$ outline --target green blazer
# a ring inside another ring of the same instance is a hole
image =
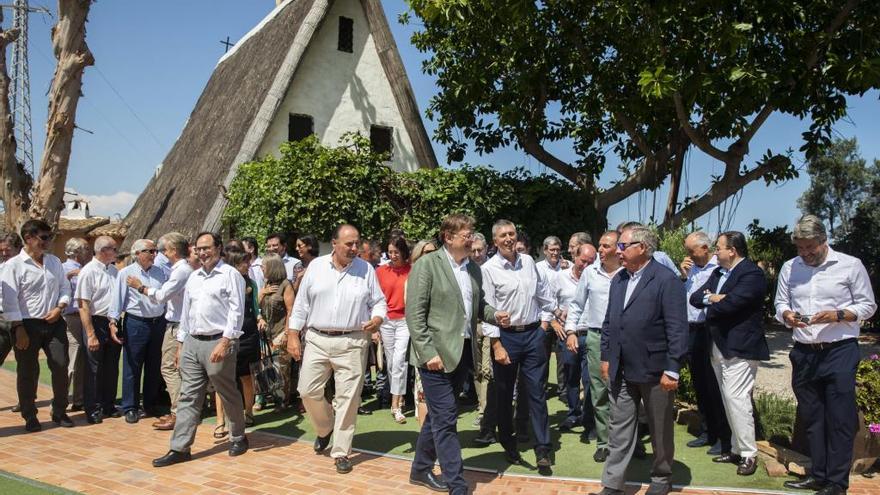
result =
[[[421,368],[426,362],[439,355],[447,372],[454,370],[458,365],[463,351],[464,339],[461,334],[465,313],[461,292],[444,249],[440,249],[422,257],[414,264],[407,280],[406,301],[406,320],[411,339],[410,363]],[[472,317],[469,325],[472,335],[478,319],[495,325],[495,309],[485,303],[482,287],[482,274],[478,265],[470,261],[467,266],[472,288]],[[471,344],[475,345],[476,338],[471,338]]]

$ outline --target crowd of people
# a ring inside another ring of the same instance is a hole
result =
[[[682,368],[689,366],[704,431],[687,446],[706,449],[716,463],[730,463],[736,475],[751,476],[758,467],[752,398],[759,362],[769,358],[764,319],[768,277],[750,256],[744,234],[724,231],[715,240],[698,230],[683,241],[688,255],[678,264],[660,250],[654,230],[630,221],[593,239],[584,231],[570,235],[567,260],[557,236],[544,238],[539,262],[531,254],[530,239],[509,220],[495,221],[488,241],[466,214],[445,217],[436,238],[414,241],[395,228],[382,243],[363,239],[355,226],[343,223],[333,231],[329,255],[312,234],[295,238],[295,257],[288,254],[288,236],[279,232],[266,237],[262,257],[256,238],[223,241],[217,233],[203,232],[191,239],[174,231],[154,240],[136,239],[124,257],[111,237],[66,242],[64,263],[49,252],[54,235],[50,226],[40,220],[27,220],[18,232],[0,236],[0,285],[3,311],[0,326],[0,364],[14,349],[19,410],[28,433],[41,430],[35,403],[42,348],[52,378],[51,420],[62,427],[75,426],[67,411],[84,411],[88,424],[121,417],[130,424],[152,415],[154,429],[172,431],[169,452],[153,461],[155,468],[187,461],[207,402],[217,409],[216,439],[229,439],[229,456],[239,456],[249,450],[246,428],[255,424],[254,411],[271,406],[307,415],[315,430],[314,452],[329,450],[338,473],[348,473],[358,414],[373,414],[361,401],[373,393],[380,409],[390,409],[389,429],[406,422],[411,405],[421,425],[409,481],[438,492],[467,493],[457,426],[462,403],[476,402],[476,445],[499,443],[509,463],[525,463],[518,445],[533,439],[536,466],[545,472],[555,463],[551,427],[566,433],[580,427],[583,444],[595,443],[593,462],[603,463],[602,495],[622,495],[631,458],[647,456],[642,439],[648,434],[652,448],[650,495],[668,493],[674,458],[674,400]],[[810,442],[811,474],[785,486],[826,495],[845,494],[858,418],[854,393],[860,323],[873,315],[877,307],[867,272],[859,260],[830,248],[823,222],[809,214],[798,221],[791,236],[799,255],[780,268],[775,303],[777,320],[793,331],[792,385]],[[271,356],[281,383],[269,393],[255,393],[254,365]],[[557,395],[567,406],[563,421],[551,426],[547,408],[550,395]],[[556,387],[550,388],[550,360],[556,354]],[[121,359],[123,396],[116,402]]]

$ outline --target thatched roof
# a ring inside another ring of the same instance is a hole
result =
[[[78,219],[65,218],[63,217],[59,219],[57,229],[59,232],[75,234],[83,234],[103,225],[110,223],[110,219],[106,217],[94,217]]]
[[[154,238],[173,230],[191,236],[202,230],[218,230],[226,200],[222,193],[229,186],[239,165],[255,158],[258,148],[284,97],[308,45],[332,5],[333,0],[286,0],[279,5],[229,53],[220,60],[179,137],[157,172],[138,199],[125,220],[130,229],[127,239]],[[379,0],[360,0],[366,14],[375,45],[415,152],[418,163],[424,167],[437,167],[437,161],[421,119],[414,96]]]
[[[107,236],[115,238],[125,238],[128,232],[128,226],[123,222],[111,222],[98,227],[91,230],[88,234],[89,237]]]

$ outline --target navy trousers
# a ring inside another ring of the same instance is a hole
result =
[[[439,461],[443,477],[449,488],[451,494],[466,494],[468,490],[463,475],[463,464],[459,439],[457,433],[457,403],[454,388],[462,381],[468,370],[465,360],[462,359],[456,369],[450,372],[428,370],[420,367],[418,371],[420,375],[426,403],[428,411],[417,439],[415,456],[411,468],[413,474],[426,472],[433,468],[435,461]],[[472,353],[470,347],[464,346],[463,355]]]
[[[588,432],[594,428],[594,414],[590,392],[590,377],[588,364],[587,337],[585,333],[577,335],[578,343],[578,349],[576,353],[570,352],[564,342],[560,342],[558,352],[563,353],[565,371],[566,397],[568,406],[567,419],[574,419],[584,426],[584,433]],[[585,396],[582,402],[580,398],[580,390],[582,384]]]
[[[515,451],[517,446],[514,436],[512,403],[517,374],[524,380],[526,397],[519,397],[518,400],[527,400],[529,405],[529,414],[535,437],[535,452],[549,452],[551,447],[545,385],[548,362],[548,356],[544,347],[545,332],[538,327],[533,330],[518,332],[502,330],[500,337],[501,343],[507,352],[511,361],[510,365],[502,365],[493,360],[493,367],[497,396],[499,441],[506,450]]]
[[[811,475],[818,480],[833,483],[845,489],[848,485],[855,435],[858,429],[858,413],[855,394],[855,376],[860,357],[857,339],[849,339],[833,347],[820,350],[796,342],[790,354],[792,365],[792,386],[798,402],[797,412],[804,422],[807,434],[812,464]]]
[[[155,407],[163,381],[161,374],[161,352],[167,323],[163,317],[148,320],[127,316],[124,323],[123,358],[123,394],[122,407],[125,412],[132,410],[137,411],[141,401],[141,378],[143,374],[143,405],[145,409],[151,409]]]
[[[692,382],[697,402],[698,410],[705,421],[708,440],[711,445],[720,440],[722,452],[731,452],[731,431],[724,407],[719,385],[714,373],[711,361],[712,338],[708,328],[703,324],[691,322],[689,336],[689,352],[688,365],[690,369]]]
[[[86,346],[86,370],[84,385],[84,407],[87,414],[98,412],[105,414],[114,413],[117,388],[121,347],[110,338],[109,321],[106,317],[98,316],[92,316],[92,322],[96,336],[101,344],[98,350],[92,351]],[[83,341],[88,342],[88,333],[83,328]]]

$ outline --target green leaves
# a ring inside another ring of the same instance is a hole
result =
[[[666,67],[661,65],[657,67],[652,71],[648,70],[642,71],[639,76],[638,84],[644,97],[658,99],[671,96],[675,89],[674,85],[675,77],[666,71]]]

